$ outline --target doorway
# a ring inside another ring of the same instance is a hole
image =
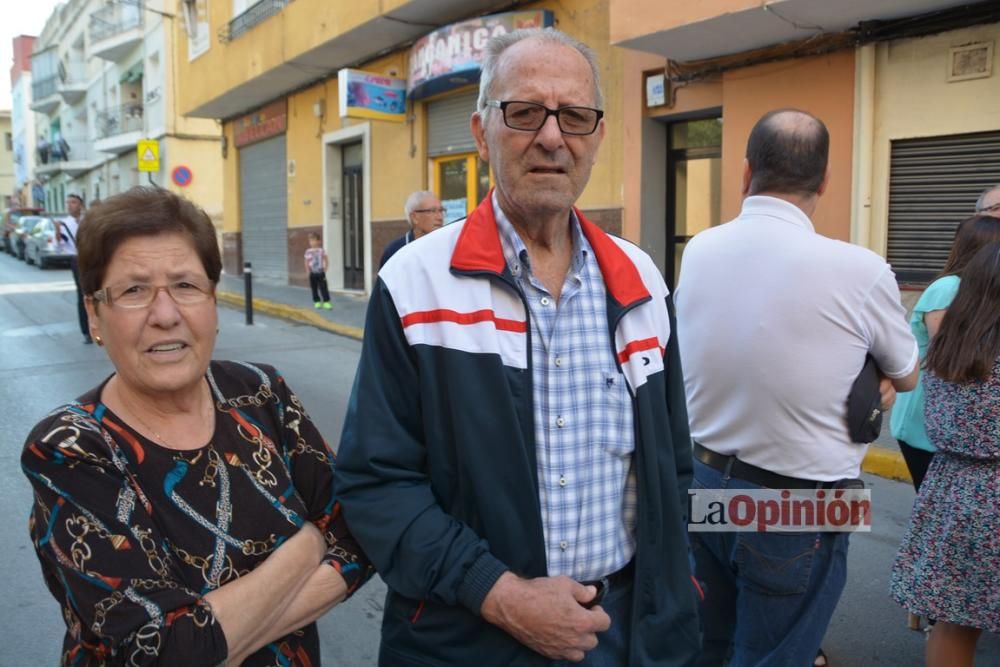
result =
[[[671,290],[675,288],[679,274],[683,252],[688,241],[699,232],[720,223],[721,189],[721,161],[722,117],[715,117],[673,122],[668,126],[667,177],[667,245],[665,259],[665,278]]]

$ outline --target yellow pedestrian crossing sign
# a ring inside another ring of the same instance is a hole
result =
[[[157,140],[139,140],[137,143],[138,172],[160,172],[159,148],[159,144]]]

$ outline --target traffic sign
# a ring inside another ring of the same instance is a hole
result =
[[[139,140],[137,143],[137,150],[138,170],[141,172],[160,172],[159,148],[159,144],[157,140]]]
[[[174,184],[180,187],[185,187],[191,184],[193,177],[193,172],[188,166],[181,165],[174,168],[171,173],[171,177]]]

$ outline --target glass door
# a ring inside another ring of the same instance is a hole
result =
[[[672,290],[676,285],[684,249],[688,241],[699,232],[719,224],[721,195],[721,148],[722,118],[711,118],[674,123],[669,126],[668,165],[668,176],[666,280]]]
[[[432,158],[433,185],[432,189],[438,196],[446,210],[444,217],[444,225],[465,218],[488,193],[491,182],[488,164],[479,159],[477,153],[469,153]]]

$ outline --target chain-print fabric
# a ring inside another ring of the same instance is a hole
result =
[[[194,451],[169,450],[141,436],[99,401],[104,384],[45,417],[29,435],[22,456],[22,467],[35,489],[30,531],[48,588],[60,603],[67,628],[61,661],[63,665],[136,665],[169,664],[216,665],[226,661],[226,640],[203,595],[251,571],[308,520],[321,529],[329,545],[326,562],[342,574],[352,594],[373,571],[343,522],[332,489],[334,455],[309,418],[302,405],[273,368],[239,362],[212,362],[206,375],[216,404],[216,427],[210,443]],[[248,666],[297,666],[320,665],[319,638],[313,623],[259,650],[242,663]]]

